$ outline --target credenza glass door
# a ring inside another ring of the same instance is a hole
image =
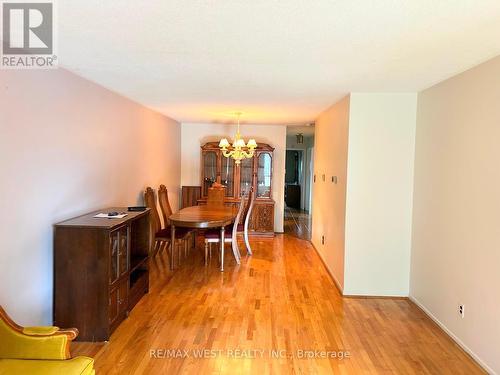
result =
[[[119,231],[113,231],[110,235],[110,270],[109,279],[110,277],[109,283],[112,284],[118,280],[119,276],[119,250],[120,246],[119,237]]]
[[[129,229],[128,226],[120,228],[118,231],[119,233],[119,248],[118,255],[119,271],[119,275],[122,276],[128,272],[129,268],[129,237],[128,233]]]
[[[115,283],[119,278],[127,273],[129,269],[129,238],[128,227],[124,226],[110,233],[110,285]]]

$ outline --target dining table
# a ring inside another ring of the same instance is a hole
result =
[[[209,229],[220,228],[221,271],[224,271],[224,251],[225,227],[226,227],[234,222],[238,211],[238,207],[234,205],[229,206],[219,205],[199,205],[184,208],[174,213],[169,217],[171,228],[171,243],[175,243],[175,235],[176,227],[195,229]],[[170,268],[172,271],[175,267],[174,253],[172,250],[170,260]]]

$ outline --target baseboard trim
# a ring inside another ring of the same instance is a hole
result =
[[[356,295],[344,294],[343,296],[346,298],[366,299],[382,299],[401,300],[407,300],[410,298],[407,296],[400,296],[380,295],[381,296],[373,295]]]
[[[343,289],[340,284],[336,277],[333,274],[324,259],[322,255],[315,246],[312,241],[309,241],[316,253],[320,259],[325,269],[329,275],[339,292],[341,296],[344,296],[343,291]]]
[[[415,305],[428,317],[442,330],[467,354],[484,370],[488,373],[492,375],[497,375],[497,373],[492,369],[476,354],[466,345],[438,319],[419,301],[414,297],[410,295],[408,299]]]

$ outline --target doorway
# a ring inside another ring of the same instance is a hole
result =
[[[287,138],[285,160],[285,193],[284,231],[289,234],[309,241],[311,237],[311,197],[313,172],[314,128],[313,124],[305,127],[291,126],[287,127]]]

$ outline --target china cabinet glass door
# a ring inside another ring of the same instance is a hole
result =
[[[240,166],[240,195],[247,195],[252,184],[253,174],[253,167],[254,159],[253,158],[249,159],[242,159]]]
[[[207,151],[203,153],[203,169],[204,173],[203,180],[203,195],[206,196],[208,195],[208,188],[216,181],[217,175],[217,155],[215,151]]]
[[[271,188],[272,166],[272,158],[270,154],[266,152],[259,154],[257,165],[257,197],[264,198],[262,197],[271,198]]]
[[[225,196],[232,197],[234,196],[234,159],[230,158],[222,157],[221,180],[222,185],[226,186],[225,192]]]

